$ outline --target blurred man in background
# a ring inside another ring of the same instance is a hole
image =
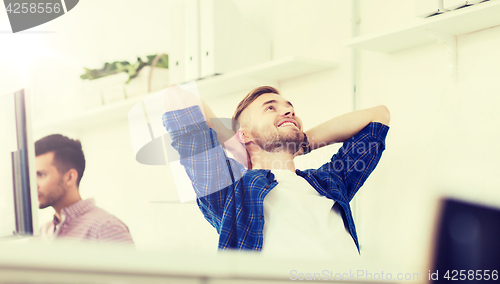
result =
[[[45,137],[35,142],[36,167],[39,208],[41,209],[51,206],[56,211],[53,220],[43,225],[40,230],[40,236],[44,239],[61,239],[129,244],[133,244],[132,238],[126,225],[117,218],[104,210],[95,206],[95,201],[91,199],[82,200],[79,191],[79,185],[85,169],[85,159],[80,141],[71,139],[59,134],[53,134]]]

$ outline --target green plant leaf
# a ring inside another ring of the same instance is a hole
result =
[[[147,55],[147,61],[145,62],[139,57],[137,57],[137,62],[132,65],[127,61],[117,61],[110,63],[106,62],[101,69],[89,69],[84,67],[85,73],[79,76],[81,79],[86,80],[84,79],[92,80],[122,72],[127,72],[129,76],[127,83],[132,79],[136,77],[140,71],[144,66],[151,66],[156,57],[156,53],[155,55]],[[155,67],[168,68],[168,55],[163,54],[158,61]]]

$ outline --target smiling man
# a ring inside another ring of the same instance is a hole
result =
[[[254,89],[240,102],[233,116],[233,132],[229,134],[214,118],[213,112],[194,95],[174,85],[165,92],[163,122],[173,141],[172,145],[180,153],[181,161],[191,179],[197,195],[197,202],[206,219],[216,228],[219,234],[219,249],[238,249],[262,251],[267,254],[285,257],[321,257],[345,259],[357,256],[359,252],[358,239],[349,203],[377,164],[385,147],[385,142],[390,116],[385,105],[344,114],[304,132],[301,119],[296,115],[293,105],[274,88],[267,86]],[[343,142],[342,146],[329,162],[317,169],[300,170],[295,168],[294,157],[335,142]],[[236,159],[228,158],[219,141],[220,140]],[[247,162],[241,157],[249,157]]]
[[[80,141],[71,139],[59,134],[53,134],[45,137],[35,142],[36,167],[39,208],[43,209],[50,206],[56,211],[53,220],[43,225],[40,230],[40,237],[44,239],[60,239],[127,244],[133,244],[130,233],[126,225],[117,218],[104,210],[96,207],[93,199],[82,200],[79,191],[79,185],[85,169],[85,160]]]

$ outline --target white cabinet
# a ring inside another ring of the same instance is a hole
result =
[[[443,1],[447,1],[445,0],[414,0],[415,14],[415,16],[424,18],[435,14],[441,13],[445,11],[443,7]]]
[[[429,16],[438,14],[450,11],[467,6],[484,2],[491,0],[414,0],[415,16],[425,18]]]
[[[169,57],[169,78],[171,83],[183,82],[185,79],[185,72],[184,51],[185,41],[184,37],[185,33],[185,18],[184,13],[185,9],[184,5],[179,5],[174,7],[170,11],[170,18],[171,20],[169,25],[171,38],[170,42]]]
[[[443,0],[444,4],[443,2],[444,9],[449,10],[453,10],[469,5],[477,4],[478,3],[486,1],[484,0]],[[487,1],[489,0],[485,0]]]
[[[468,1],[464,0],[443,0],[443,7],[447,10],[452,10],[468,5]]]
[[[254,29],[248,20],[244,19],[237,7],[231,0],[202,0],[200,5],[201,71],[201,78],[218,74],[222,74],[239,69],[271,60],[271,44],[269,39]]]
[[[248,20],[243,18],[236,5],[231,0],[185,0],[172,10],[170,29],[171,29],[170,53],[170,84],[174,84],[225,73],[271,60],[271,42],[266,36],[261,34],[253,28]]]
[[[171,37],[169,57],[170,83],[178,83],[199,78],[199,19],[198,14],[199,4],[198,0],[185,0],[179,5],[172,8],[170,15],[170,31]]]
[[[184,80],[187,81],[198,79],[200,76],[200,40],[199,33],[200,35],[199,10],[200,0],[186,0],[185,5],[184,16],[185,14],[184,23],[184,34],[185,44],[184,48],[185,52],[184,57],[185,66],[186,66],[185,72],[185,76]]]

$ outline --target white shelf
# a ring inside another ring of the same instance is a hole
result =
[[[231,94],[238,91],[250,90],[255,87],[265,84],[276,84],[282,81],[291,79],[334,68],[336,64],[330,61],[310,59],[301,57],[289,57],[281,59],[275,60],[254,66],[245,69],[239,70],[197,81],[197,87],[202,98],[211,98]],[[150,94],[146,94],[141,96],[131,98],[118,102],[93,108],[71,116],[52,118],[50,121],[34,122],[34,131],[47,130],[63,130],[68,129],[77,130],[109,124],[128,121],[128,112],[134,105]]]
[[[134,97],[121,101],[88,109],[70,116],[66,116],[53,118],[39,122],[34,121],[33,128],[36,131],[49,129],[52,130],[68,130],[66,129],[78,130],[113,123],[124,122],[128,120],[128,113],[132,106],[141,101],[146,96],[140,96],[138,97]]]
[[[244,90],[250,90],[261,85],[270,84],[275,85],[282,81],[296,78],[301,76],[305,76],[316,72],[323,71],[336,67],[336,63],[323,60],[318,60],[300,57],[289,57],[275,60],[240,70],[198,81],[197,86],[201,96],[206,98],[209,97],[222,96]]]
[[[345,46],[366,50],[384,53],[390,53],[398,51],[423,44],[429,43],[434,41],[428,32],[457,36],[470,33],[481,30],[500,25],[500,0],[492,0],[490,1],[477,4],[423,19],[419,23],[400,27],[372,34],[365,35],[353,38],[344,42]]]

